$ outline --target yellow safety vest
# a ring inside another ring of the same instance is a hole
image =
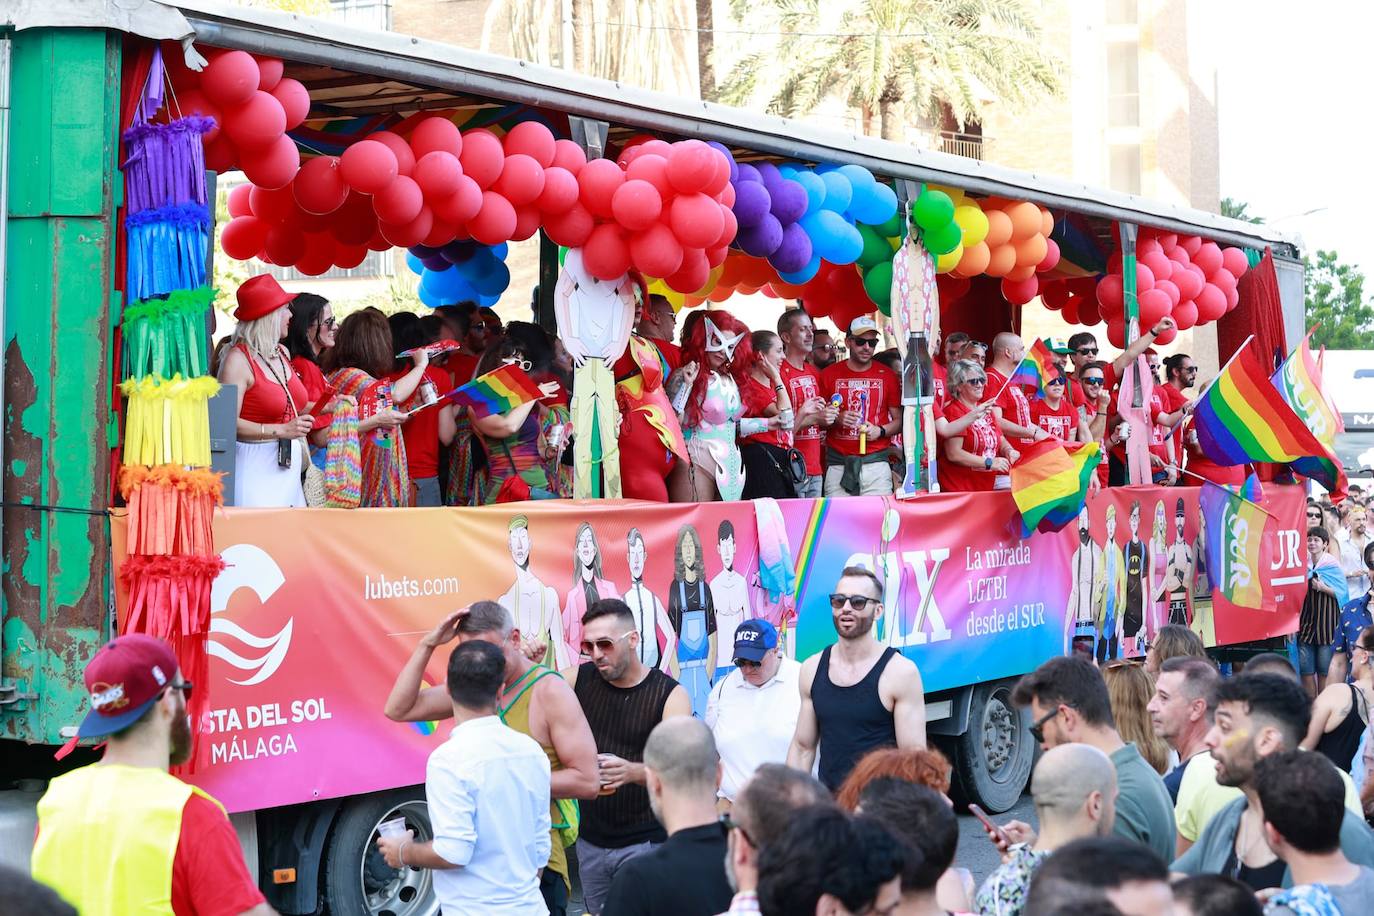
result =
[[[92,764],[53,779],[37,807],[39,830],[32,857],[32,876],[53,888],[84,916],[173,916],[171,897],[172,876],[184,805],[194,792],[214,802],[212,797],[162,770],[118,765]]]

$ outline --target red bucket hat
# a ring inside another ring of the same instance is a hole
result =
[[[236,296],[238,304],[233,316],[240,321],[249,321],[262,318],[294,300],[297,294],[287,293],[271,274],[262,274],[250,278],[238,287]]]

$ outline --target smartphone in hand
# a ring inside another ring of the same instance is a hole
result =
[[[1011,839],[1000,827],[996,825],[982,808],[975,803],[969,803],[968,808],[969,812],[977,818],[989,832],[996,836],[999,844],[1006,847],[1013,845]]]

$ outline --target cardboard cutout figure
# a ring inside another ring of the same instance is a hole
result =
[[[717,642],[715,612],[711,593],[704,579],[704,559],[700,537],[691,524],[680,527],[677,539],[674,560],[674,577],[670,586],[668,616],[677,637],[675,657],[670,663],[670,672],[677,678],[691,699],[693,714],[699,717],[704,716],[715,671]]]
[[[1178,497],[1176,504],[1175,527],[1175,541],[1167,550],[1167,563],[1163,586],[1168,602],[1168,623],[1192,626],[1191,587],[1193,580],[1193,555],[1191,546],[1185,539],[1184,533],[1185,519],[1185,507],[1183,497]]]
[[[568,591],[562,614],[563,629],[570,659],[573,664],[581,657],[583,618],[592,604],[601,599],[618,597],[617,589],[612,582],[604,578],[602,572],[601,554],[595,532],[590,523],[582,522],[576,533],[574,549],[574,578],[572,588]]]
[[[714,680],[727,675],[734,667],[734,640],[736,628],[751,615],[747,580],[734,568],[736,557],[736,540],[732,521],[723,519],[718,528],[718,550],[723,569],[709,583],[714,607],[717,651],[715,664],[716,674]]]
[[[622,598],[633,614],[637,631],[640,637],[637,649],[640,661],[648,667],[658,667],[667,671],[670,658],[674,657],[676,635],[664,605],[643,581],[648,558],[643,535],[637,527],[631,527],[627,534],[627,558],[631,581]]]
[[[515,625],[525,640],[532,644],[542,641],[546,647],[540,663],[561,671],[574,663],[577,657],[576,653],[569,655],[567,643],[564,639],[560,605],[555,590],[542,582],[530,569],[532,544],[529,529],[529,521],[527,515],[516,515],[508,524],[508,546],[515,569],[515,580],[510,589],[497,601],[511,613]]]
[[[1124,616],[1126,597],[1126,561],[1123,551],[1116,541],[1117,511],[1115,505],[1108,505],[1106,512],[1105,524],[1106,536],[1103,547],[1105,588],[1102,603],[1097,614],[1097,644],[1096,659],[1101,663],[1121,657],[1122,639],[1124,631]]]
[[[1089,531],[1089,513],[1086,504],[1080,512],[1078,520],[1079,545],[1072,556],[1070,566],[1072,582],[1065,622],[1064,655],[1070,654],[1074,640],[1081,636],[1086,636],[1095,641],[1098,609],[1102,603],[1107,583],[1104,565],[1103,551],[1091,539]]]
[[[617,435],[618,415],[612,366],[624,352],[630,335],[634,309],[633,283],[626,274],[611,282],[595,278],[585,269],[579,248],[567,252],[555,291],[554,304],[559,336],[575,365],[571,411],[574,430],[575,498],[622,497]]]

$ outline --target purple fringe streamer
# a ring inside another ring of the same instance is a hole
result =
[[[127,212],[133,214],[170,205],[207,203],[202,136],[214,127],[214,119],[206,116],[193,115],[162,124],[137,122],[125,131],[123,137],[130,153],[121,167],[125,173]]]

